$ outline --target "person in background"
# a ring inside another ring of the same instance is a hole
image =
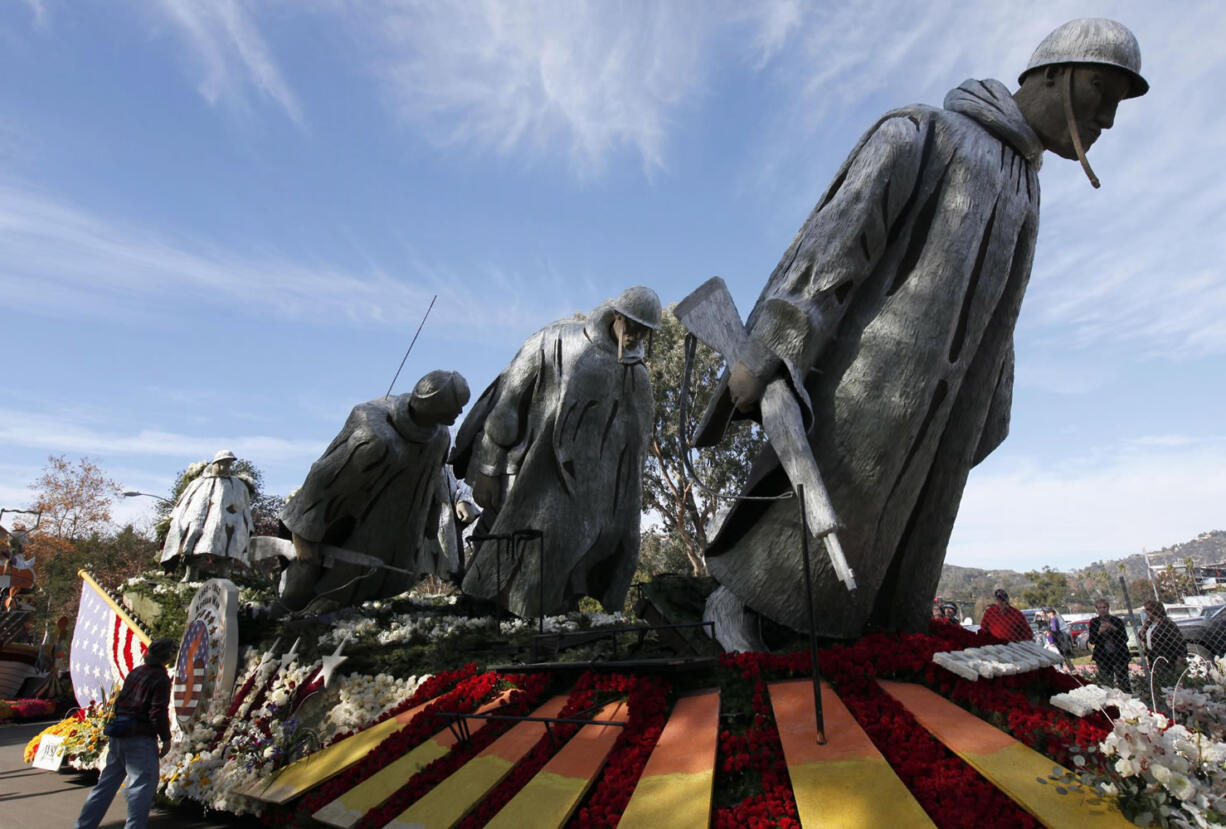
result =
[[[1147,662],[1152,670],[1172,679],[1181,668],[1187,654],[1186,644],[1178,627],[1167,616],[1164,605],[1156,599],[1150,599],[1143,604],[1146,618],[1139,635],[1145,646]]]
[[[1071,659],[1073,651],[1073,643],[1068,624],[1054,608],[1046,607],[1047,625],[1051,635],[1051,639],[1057,650],[1065,659],[1066,663],[1071,670],[1072,666]]]
[[[1109,602],[1104,598],[1096,599],[1094,605],[1098,615],[1089,622],[1088,642],[1093,649],[1092,658],[1098,668],[1099,676],[1099,684],[1113,684],[1121,690],[1130,691],[1129,670],[1130,657],[1126,627],[1123,621],[1109,612]]]
[[[941,606],[941,618],[945,621],[951,624],[960,626],[960,622],[958,616],[958,610],[957,605],[953,602],[944,602]]]
[[[1054,633],[1046,621],[1046,615],[1042,610],[1036,614],[1035,623],[1039,628],[1036,634],[1037,641],[1046,649],[1056,654],[1060,653]]]
[[[1005,590],[998,589],[994,592],[995,604],[987,607],[981,621],[981,629],[998,639],[1021,642],[1033,640],[1033,631],[1023,614],[1009,603],[1009,596]]]
[[[106,764],[97,783],[87,798],[76,824],[76,829],[97,829],[126,775],[128,814],[124,829],[144,829],[159,779],[159,759],[169,751],[171,740],[169,716],[171,681],[166,665],[176,657],[179,645],[174,639],[162,638],[151,643],[145,655],[144,663],[129,673],[116,700],[114,714],[105,731],[110,741]]]

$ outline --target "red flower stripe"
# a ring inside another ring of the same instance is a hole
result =
[[[466,743],[458,743],[445,755],[430,763],[413,776],[384,803],[368,812],[356,825],[356,829],[374,829],[384,826],[475,756],[514,725],[512,721],[489,720],[479,727]],[[530,674],[519,678],[523,683],[522,693],[518,694],[498,713],[525,716],[539,703],[550,683],[550,678],[544,674]]]
[[[617,825],[667,720],[669,684],[663,680],[647,677],[618,677],[627,681],[623,689],[628,695],[628,718],[598,779],[568,824],[573,829],[584,827],[612,827]]]
[[[458,825],[459,829],[480,829],[517,794],[540,769],[544,767],[560,747],[578,731],[580,725],[556,723],[552,728],[552,739],[547,732],[538,742],[515,766],[503,781],[489,793]],[[595,706],[598,695],[623,694],[628,691],[632,678],[622,675],[598,675],[588,672],[580,676],[566,703],[557,716],[561,718],[577,717]]]

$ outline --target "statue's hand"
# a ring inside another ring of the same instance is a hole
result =
[[[761,398],[766,386],[766,381],[755,373],[745,362],[738,360],[733,366],[729,376],[728,387],[732,402],[740,412],[749,412],[755,407]]]
[[[478,505],[485,509],[500,510],[505,494],[505,476],[492,476],[481,473],[477,473],[472,482],[473,496]]]
[[[466,526],[474,521],[480,516],[475,504],[468,501],[461,500],[456,503],[455,508],[456,515],[461,524]]]

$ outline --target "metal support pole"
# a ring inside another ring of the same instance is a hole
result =
[[[514,535],[500,534],[473,534],[468,541],[472,546],[483,544],[490,541],[494,541],[494,551],[496,579],[494,598],[495,608],[495,617],[500,616],[502,611],[500,600],[502,587],[501,570],[501,561],[505,550],[509,549],[513,552]]]
[[[1144,641],[1140,638],[1140,632],[1138,629],[1137,634],[1138,650],[1145,678],[1146,687],[1150,686],[1150,675],[1145,645]],[[1119,580],[1128,614],[1130,618],[1134,612],[1124,576],[1119,576]]]
[[[827,741],[824,728],[824,718],[822,706],[816,630],[816,611],[813,593],[811,568],[808,539],[809,535],[805,512],[804,489],[803,484],[796,486],[796,496],[801,522],[801,546],[804,575],[805,594],[809,624],[809,641],[815,711],[815,720],[818,745],[825,745]]]
[[[516,547],[522,550],[528,542],[536,541],[538,545],[538,611],[540,615],[539,622],[539,633],[544,635],[545,607],[544,553],[543,532],[536,529],[529,528],[514,531],[512,535],[512,543],[513,555],[517,552]]]

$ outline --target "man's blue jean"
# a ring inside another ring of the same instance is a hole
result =
[[[97,829],[126,775],[128,811],[125,829],[144,829],[158,783],[159,769],[158,741],[156,737],[137,736],[135,737],[110,738],[108,758],[97,784],[88,796],[76,825],[76,829]]]

